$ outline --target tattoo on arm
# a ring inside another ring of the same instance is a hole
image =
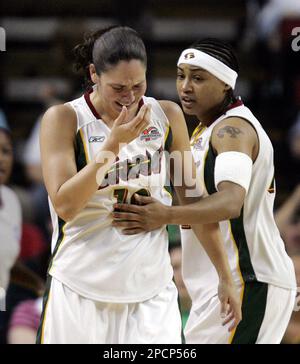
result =
[[[223,138],[225,135],[225,133],[230,134],[228,135],[232,138],[237,138],[238,135],[243,133],[239,128],[231,126],[226,126],[222,128],[217,132],[217,136],[220,138]]]

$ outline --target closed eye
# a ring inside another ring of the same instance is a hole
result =
[[[123,87],[120,87],[112,86],[113,90],[115,90],[117,92],[121,92],[123,89]]]

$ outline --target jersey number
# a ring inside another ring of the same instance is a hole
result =
[[[127,196],[128,198],[128,189],[124,188],[119,188],[114,190],[114,196],[117,200],[117,203],[121,203],[119,204],[126,203],[133,204],[137,205],[138,203],[135,197],[135,193],[136,194],[143,196],[151,196],[150,192],[144,188],[137,191],[132,195],[129,201],[128,202]],[[115,209],[115,211],[120,211],[117,209]]]

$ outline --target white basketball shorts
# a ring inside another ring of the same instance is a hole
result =
[[[134,343],[139,344],[181,344],[181,319],[178,304],[178,293],[175,285],[172,281],[161,293],[146,301],[135,303],[110,303],[94,301],[79,295],[54,278],[49,276],[49,294],[45,294],[43,312],[37,339],[37,343],[69,343],[126,344]]]
[[[211,299],[201,306],[192,308],[190,315],[185,328],[185,335],[186,343],[191,344],[255,344],[279,344],[282,339],[289,322],[295,303],[295,291],[281,288],[266,283],[256,282],[245,283],[240,289],[242,296],[242,320],[233,332],[228,332],[229,324],[222,326],[222,320],[220,317],[220,302],[217,295],[213,296]]]

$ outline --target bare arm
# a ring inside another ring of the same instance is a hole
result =
[[[42,167],[45,184],[50,198],[57,213],[63,220],[68,221],[73,219],[77,213],[83,209],[91,197],[98,190],[97,175],[99,168],[105,167],[107,171],[114,161],[119,151],[119,147],[120,143],[128,143],[136,137],[148,124],[148,108],[142,107],[137,115],[132,121],[125,123],[127,112],[126,108],[122,110],[119,116],[114,123],[110,136],[103,145],[98,157],[105,152],[111,152],[112,157],[105,162],[103,157],[103,163],[98,163],[96,159],[91,161],[83,168],[78,173],[75,160],[74,142],[77,130],[76,114],[69,106],[63,105],[59,105],[51,108],[46,112],[42,120],[40,135]]]
[[[7,335],[9,345],[10,344],[35,344],[36,340],[36,336],[37,334],[36,330],[30,327],[22,326],[15,326],[11,328],[10,328]]]
[[[169,207],[152,200],[146,197],[139,197],[140,202],[148,205],[142,208],[138,206],[128,206],[126,210],[140,215],[140,224],[145,229],[150,230],[163,224],[205,224],[217,222],[238,217],[244,202],[245,194],[244,188],[237,184],[228,181],[224,181],[218,184],[218,192],[217,192],[194,203],[190,198],[186,205]],[[229,118],[219,123],[213,132],[212,139],[212,144],[217,155],[227,151],[235,151],[247,154],[254,161],[257,155],[258,149],[258,140],[255,130],[244,120],[237,118]]]
[[[245,195],[245,190],[241,187],[230,182],[221,182],[218,187],[219,191],[216,193],[204,198],[198,203],[194,203],[187,205],[183,208],[179,206],[175,206],[172,210],[166,212],[166,218],[169,224],[197,224],[202,223],[206,224],[236,218],[239,216],[243,203]]]
[[[244,202],[245,194],[244,188],[237,184],[228,181],[224,181],[218,184],[218,192],[206,197],[195,203],[183,206],[177,206],[170,208],[166,207],[161,213],[164,217],[160,216],[163,222],[167,224],[193,224],[218,222],[238,217]],[[258,151],[258,140],[255,130],[244,120],[237,118],[229,118],[219,123],[213,132],[212,139],[212,145],[215,150],[216,154],[218,154],[229,151],[235,151],[244,153],[255,161]]]

